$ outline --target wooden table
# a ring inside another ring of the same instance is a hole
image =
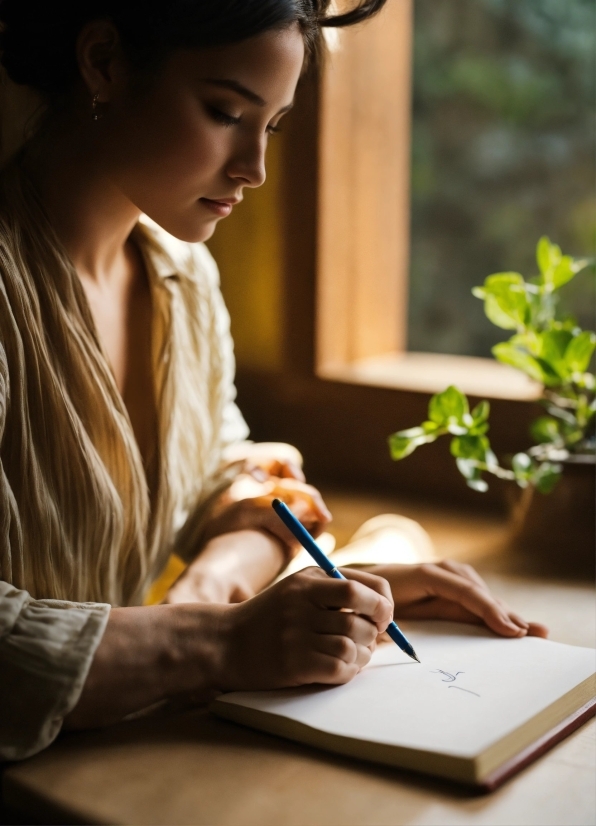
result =
[[[202,709],[131,721],[107,730],[64,736],[45,752],[6,770],[3,781],[5,803],[42,823],[193,824],[216,826],[344,826],[424,826],[460,824],[496,826],[581,826],[596,823],[596,726],[593,720],[491,796],[475,796],[443,782],[333,756],[218,720]],[[384,510],[394,510],[419,518],[431,533],[440,553],[474,561],[496,591],[528,617],[549,624],[553,640],[594,647],[596,635],[593,586],[587,583],[540,580],[520,574],[518,560],[493,551],[503,542],[504,528],[501,519],[484,517],[470,518],[377,497],[352,497],[331,492],[326,496],[336,515],[338,538],[343,540],[364,518]]]

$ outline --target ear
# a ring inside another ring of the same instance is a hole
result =
[[[108,20],[95,20],[85,25],[79,34],[76,44],[76,55],[81,77],[88,90],[90,96],[98,95],[98,102],[108,102],[114,98],[125,79],[125,67],[119,34],[114,25]]]

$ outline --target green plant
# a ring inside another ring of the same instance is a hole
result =
[[[485,472],[516,482],[521,488],[531,485],[543,493],[551,492],[562,471],[561,462],[576,454],[595,454],[594,426],[596,409],[595,376],[588,370],[596,345],[596,333],[579,329],[573,318],[557,318],[558,291],[578,273],[593,262],[588,259],[577,260],[562,253],[559,247],[543,236],[538,243],[536,253],[539,275],[528,280],[516,272],[497,273],[487,277],[483,286],[474,288],[473,294],[484,301],[485,312],[490,321],[500,328],[515,331],[511,338],[494,346],[491,350],[497,359],[522,371],[543,385],[542,404],[547,412],[532,423],[531,434],[536,444],[526,451],[513,456],[510,469],[500,465],[487,436],[490,407],[488,401],[481,401],[472,411],[465,395],[453,386],[432,397],[429,405],[428,419],[419,426],[395,433],[388,438],[392,459],[402,460],[421,445],[433,442],[442,435],[451,435],[451,452],[468,485],[477,491],[486,491],[488,486],[483,477]]]

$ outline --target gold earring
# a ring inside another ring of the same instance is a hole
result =
[[[92,121],[98,121],[101,116],[98,110],[99,97],[99,93],[94,93],[92,100]]]

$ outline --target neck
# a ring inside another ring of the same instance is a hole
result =
[[[65,113],[49,119],[27,146],[25,163],[55,230],[80,276],[99,282],[110,281],[126,254],[126,242],[141,212],[122,192],[113,181],[97,150],[91,129],[95,124],[82,126]]]

